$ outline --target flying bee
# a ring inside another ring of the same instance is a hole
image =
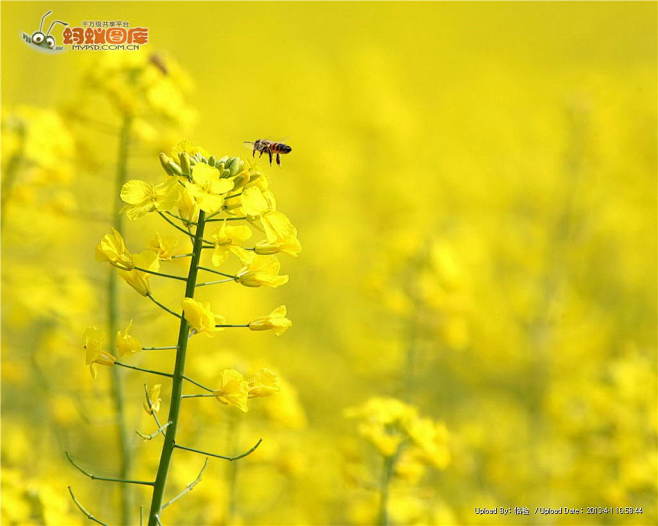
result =
[[[53,10],[50,10],[42,16],[39,30],[30,35],[23,33],[24,40],[29,43],[48,50],[55,50],[55,38],[49,34],[56,23],[57,24],[68,25],[67,23],[59,20],[52,21],[45,35],[42,31],[45,18],[51,14]]]
[[[262,139],[259,139],[255,141],[243,141],[247,144],[252,144],[253,146],[252,156],[255,156],[256,151],[260,153],[259,157],[262,157],[263,153],[267,153],[269,157],[270,166],[272,163],[273,154],[276,156],[276,163],[280,166],[280,154],[287,154],[291,152],[292,148],[285,144]]]

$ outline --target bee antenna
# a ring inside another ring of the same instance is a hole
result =
[[[52,22],[50,26],[46,35],[49,35],[52,28],[55,24],[59,23],[65,26],[69,23],[58,20],[57,20],[53,22]]]
[[[254,141],[242,141],[246,144],[254,144]]]
[[[41,32],[45,18],[53,12],[54,11],[50,10],[44,14],[41,19],[40,27],[39,28],[39,32]]]

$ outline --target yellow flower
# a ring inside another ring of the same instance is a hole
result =
[[[402,442],[404,436],[397,431],[391,430],[390,431],[379,423],[373,422],[365,422],[360,424],[358,429],[360,434],[374,445],[383,456],[391,456],[395,455]]]
[[[179,187],[177,178],[170,178],[166,182],[155,185],[150,184],[140,180],[131,180],[125,183],[121,190],[121,199],[128,205],[126,208],[128,219],[134,220],[146,214],[155,210],[165,211],[170,210],[177,204],[180,197]]]
[[[117,331],[116,347],[118,356],[122,356],[126,354],[135,353],[142,350],[142,344],[133,336],[128,333],[132,327],[133,321],[131,320],[126,328],[122,331]]]
[[[140,294],[147,297],[150,293],[149,274],[136,269],[131,270],[119,270],[119,275]],[[133,257],[135,267],[138,267],[153,271],[159,271],[159,261],[157,253],[151,250],[146,250]]]
[[[170,154],[174,159],[178,159],[182,153],[186,153],[190,156],[194,157],[199,155],[205,158],[209,157],[209,152],[202,147],[197,145],[193,145],[189,140],[185,140],[180,142],[171,150]]]
[[[272,311],[269,315],[257,318],[249,323],[249,329],[254,331],[269,330],[273,330],[276,336],[283,334],[286,330],[292,326],[292,321],[286,317],[287,311],[286,306],[282,305]]]
[[[240,271],[238,281],[243,285],[249,287],[254,287],[267,286],[275,288],[284,284],[289,280],[287,275],[278,275],[280,268],[280,264],[277,258],[273,256],[262,256],[258,255],[253,258],[253,261]]]
[[[147,401],[144,401],[144,408],[147,414],[151,414],[159,412],[161,404],[161,399],[160,395],[161,391],[161,384],[154,384],[148,391],[148,398],[150,402],[151,407],[149,409],[149,405]]]
[[[189,221],[195,221],[199,211],[199,208],[195,199],[190,193],[187,188],[180,188],[180,198],[178,204],[179,216]]]
[[[301,251],[301,246],[297,238],[297,231],[285,214],[277,211],[271,211],[261,216],[261,222],[265,230],[267,241],[263,241],[258,243],[255,248],[255,253],[263,255],[274,254],[279,252],[283,252],[293,256],[298,256]]]
[[[179,239],[171,236],[163,236],[158,232],[156,232],[155,237],[150,241],[149,245],[150,249],[154,250],[160,260],[171,260],[173,256],[178,255],[181,250],[176,250],[179,245]]]
[[[448,431],[443,423],[436,422],[428,418],[416,418],[411,421],[408,426],[408,433],[413,442],[418,445],[427,460],[440,469],[444,469],[448,464],[450,460],[450,453],[448,449]]]
[[[245,215],[255,217],[260,216],[265,213],[276,208],[276,204],[273,194],[268,190],[264,190],[256,185],[251,185],[243,190],[241,202],[242,209]]]
[[[248,412],[247,400],[249,396],[249,385],[242,374],[233,369],[224,369],[221,374],[220,387],[214,393],[218,401],[228,405],[235,406],[244,412]]]
[[[196,333],[205,333],[211,336],[220,329],[215,326],[224,322],[224,318],[213,313],[210,307],[210,303],[202,303],[190,298],[186,298],[182,301],[184,317]]]
[[[279,379],[275,373],[267,369],[262,369],[248,379],[248,398],[257,398],[270,396],[280,390]]]
[[[194,198],[199,208],[208,213],[213,213],[221,209],[224,202],[223,195],[233,189],[234,183],[228,178],[221,179],[219,171],[215,168],[203,163],[199,162],[192,167],[192,181],[185,181],[185,185],[188,191]]]
[[[97,328],[92,326],[87,328],[84,333],[84,344],[86,364],[89,366],[91,375],[95,379],[97,375],[96,364],[108,366],[112,366],[116,360],[114,356],[104,350],[105,342],[104,334]]]
[[[103,236],[96,248],[96,259],[99,261],[107,261],[111,264],[119,268],[127,270],[132,269],[134,265],[132,256],[127,248],[124,240],[120,233],[113,228],[111,232]]]
[[[237,244],[245,241],[251,237],[252,233],[250,228],[246,225],[231,226],[225,221],[217,232],[209,236],[210,240],[215,243],[215,248],[212,255],[212,264],[217,267],[221,265],[231,251],[231,247]]]

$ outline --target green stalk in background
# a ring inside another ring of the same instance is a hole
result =
[[[389,522],[388,510],[389,490],[390,481],[392,476],[394,467],[397,459],[397,453],[390,456],[384,456],[383,458],[382,475],[380,481],[380,486],[379,491],[380,495],[379,508],[377,520],[377,526],[388,526]]]
[[[123,387],[123,372],[118,368],[112,368],[111,377],[112,389],[111,393],[116,413],[116,421],[118,434],[120,459],[119,477],[123,479],[129,479],[132,462],[132,455],[125,413]],[[115,184],[116,188],[112,211],[112,226],[123,235],[123,216],[121,212],[120,191],[126,180],[128,160],[128,153],[131,133],[132,117],[125,115],[120,129]],[[116,338],[119,322],[119,312],[120,306],[116,271],[111,267],[107,287],[107,328],[109,336],[109,345],[113,350],[116,346]],[[131,525],[132,489],[129,484],[121,484],[120,489],[120,496],[121,524]]]
[[[175,441],[180,409],[187,345],[189,337],[189,325],[185,317],[181,316],[180,321],[175,365],[172,380],[171,402],[168,419],[170,423],[167,427],[155,482],[149,515],[148,526],[158,526],[161,507],[166,484],[169,466],[175,445]],[[203,236],[205,224],[205,213],[201,210],[198,217],[194,239],[192,256],[186,282],[185,298],[193,298],[196,285],[199,263],[203,247]]]

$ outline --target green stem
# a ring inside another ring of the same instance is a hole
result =
[[[229,494],[228,496],[226,524],[231,524],[238,511],[238,489],[237,482],[239,466],[239,462],[231,462],[226,468],[226,480]],[[231,451],[234,450],[238,442],[241,429],[241,421],[235,417],[234,413],[230,413],[231,417],[227,434],[227,450]]]
[[[115,411],[119,445],[120,478],[128,479],[132,463],[132,453],[130,445],[130,436],[126,420],[124,400],[122,371],[118,368],[111,367],[111,388]],[[123,217],[121,213],[121,203],[119,197],[123,185],[127,177],[128,153],[131,135],[132,118],[125,114],[120,131],[116,176],[112,218],[113,227],[123,236]],[[108,329],[110,350],[116,347],[116,337],[119,321],[119,298],[116,272],[111,268],[107,286],[108,308]],[[131,524],[132,490],[129,485],[121,484],[120,489],[121,524]]]
[[[152,497],[148,525],[157,526],[159,522],[159,515],[161,508],[171,459],[175,446],[175,440],[181,404],[182,389],[184,378],[185,360],[188,342],[189,326],[185,318],[181,317],[180,321],[175,365],[173,375],[169,415],[167,420],[171,422],[166,431]],[[185,297],[190,298],[194,297],[195,288],[199,263],[202,251],[204,229],[205,225],[205,213],[200,211],[197,223],[191,260],[186,283]]]
[[[380,482],[380,496],[379,509],[377,521],[377,526],[388,526],[389,522],[388,510],[389,490],[390,481],[397,455],[393,455],[384,457],[381,481]]]

